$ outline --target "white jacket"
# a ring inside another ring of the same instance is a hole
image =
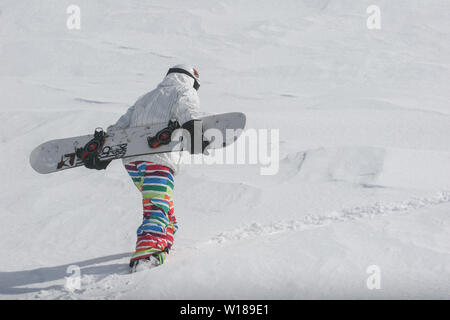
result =
[[[154,124],[167,123],[172,119],[176,119],[181,125],[188,121],[199,117],[199,100],[197,92],[193,87],[195,81],[188,76],[180,73],[171,73],[165,77],[163,81],[153,90],[138,99],[134,105],[128,109],[128,111],[113,125],[108,127],[107,131],[114,129],[121,129]],[[181,156],[179,152],[171,152],[167,153],[153,154],[139,156],[123,159],[123,163],[126,164],[135,161],[149,161],[169,167],[176,173],[178,170],[178,163]]]

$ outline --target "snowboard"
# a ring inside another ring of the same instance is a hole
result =
[[[167,123],[145,126],[114,130],[106,132],[104,143],[98,155],[100,160],[112,160],[148,154],[190,150],[188,146],[190,142],[185,136],[185,130],[175,129],[171,134],[171,138],[167,144],[161,144],[155,147],[149,143],[149,138],[154,138],[168,127]],[[77,149],[82,148],[93,139],[94,135],[84,135],[75,137],[47,141],[34,149],[30,155],[30,165],[37,173],[46,174],[79,167],[84,165],[83,161],[77,155]],[[205,150],[221,148],[231,144],[238,138],[245,126],[246,120],[245,114],[238,112],[210,115],[199,118],[199,128],[195,129],[200,132],[201,138],[211,142]]]

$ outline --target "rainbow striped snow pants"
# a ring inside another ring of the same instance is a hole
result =
[[[174,185],[173,171],[169,168],[165,166],[146,161],[137,161],[126,164],[125,166],[134,183],[142,194],[143,202],[143,221],[137,231],[136,251],[131,258],[131,263],[135,260],[155,255],[159,258],[161,263],[165,261],[166,254],[171,247],[173,243],[175,233],[178,228],[174,214],[174,210],[172,196]]]

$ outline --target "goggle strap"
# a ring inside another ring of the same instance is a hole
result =
[[[194,79],[194,87],[197,91],[199,89],[200,85],[197,79],[189,72],[183,69],[179,68],[170,68],[167,73],[166,76],[170,74],[171,73],[181,73],[186,75]]]

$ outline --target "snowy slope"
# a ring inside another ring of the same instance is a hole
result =
[[[450,298],[450,40],[449,2],[445,0],[353,1],[349,0],[241,1],[75,1],[81,10],[81,30],[66,29],[67,7],[75,2],[49,0],[35,1],[0,1],[0,147],[6,155],[0,165],[0,297],[4,299],[61,299],[269,298],[273,299],[328,298],[435,298]],[[31,149],[46,140],[89,133],[96,127],[110,125],[141,95],[156,86],[170,66],[182,62],[196,64],[202,77],[200,96],[203,111],[210,113],[237,111],[246,112],[248,128],[280,129],[280,163],[277,175],[261,176],[259,165],[186,165],[176,178],[175,209],[180,225],[174,249],[163,267],[131,275],[127,273],[127,262],[134,248],[135,232],[141,220],[140,197],[118,160],[102,173],[79,168],[52,175],[37,175],[28,164]],[[81,267],[81,289],[73,292],[64,289],[69,265]],[[381,30],[366,29],[367,7],[374,4],[381,8]],[[368,266],[377,265],[381,273],[381,290],[369,290],[366,285]]]

